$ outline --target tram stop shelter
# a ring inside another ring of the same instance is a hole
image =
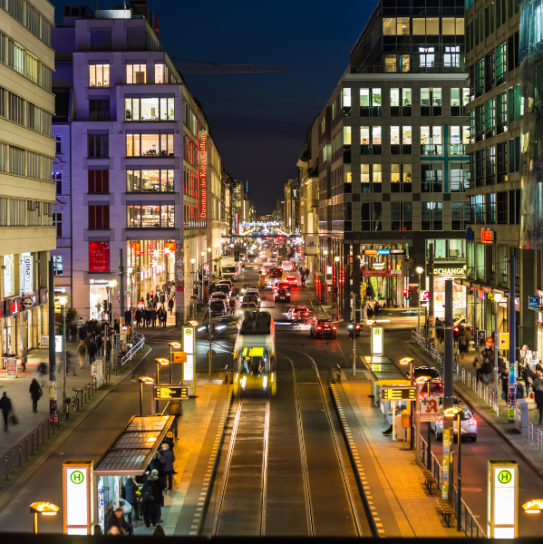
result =
[[[96,464],[94,471],[95,482],[94,488],[96,496],[92,498],[94,509],[94,524],[101,526],[105,533],[105,516],[109,508],[118,506],[122,487],[128,476],[143,476],[149,463],[160,446],[169,431],[173,429],[175,416],[133,416],[124,429]]]

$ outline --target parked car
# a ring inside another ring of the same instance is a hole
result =
[[[312,321],[310,331],[310,337],[321,338],[329,337],[335,339],[337,332],[337,326],[333,324],[331,320],[327,319],[317,319]]]
[[[228,311],[227,305],[225,301],[221,299],[211,299],[209,305],[209,310],[212,317],[217,316],[223,316],[227,315]]]

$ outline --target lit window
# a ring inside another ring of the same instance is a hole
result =
[[[343,127],[344,145],[351,145],[352,141],[352,127]]]
[[[395,35],[396,33],[396,18],[383,18],[383,34],[384,36],[391,35]]]
[[[456,22],[455,18],[442,18],[442,34],[445,35],[455,35],[455,32]]]
[[[51,256],[51,261],[52,259],[53,263],[54,276],[63,276],[63,256]]]
[[[110,64],[94,64],[89,66],[89,87],[109,87],[110,83]]]
[[[384,71],[387,72],[397,72],[396,61],[396,55],[385,55],[384,58]]]
[[[126,84],[146,84],[146,64],[126,64]]]
[[[407,17],[398,17],[397,20],[396,29],[397,27],[396,34],[399,35],[408,35],[410,34],[409,23],[409,18]]]

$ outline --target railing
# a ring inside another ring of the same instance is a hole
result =
[[[22,468],[24,464],[28,462],[29,456],[33,456],[38,454],[47,440],[55,433],[55,426],[60,430],[60,422],[58,418],[56,424],[50,421],[48,416],[36,428],[21,439],[19,444],[4,455],[0,469],[1,478],[0,483],[10,481],[10,474],[15,472],[17,468]]]
[[[157,42],[150,40],[146,41],[127,42],[119,43],[80,43],[77,50],[80,52],[99,51],[163,51],[162,46]]]
[[[136,343],[132,347],[119,361],[119,365],[121,368],[127,363],[132,360],[135,355],[142,349],[145,344],[145,337],[142,335]]]

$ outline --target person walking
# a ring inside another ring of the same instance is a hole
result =
[[[106,341],[104,345],[105,352],[104,357],[105,355],[105,361],[109,363],[111,358],[112,344],[111,337],[107,335]]]
[[[539,413],[539,425],[543,424],[542,423],[543,415],[543,379],[541,371],[538,370],[536,373],[536,377],[533,383],[534,397],[535,402],[537,406]]]
[[[141,325],[142,313],[140,309],[138,308],[135,313],[135,320],[138,327],[142,326]]]
[[[40,362],[37,368],[38,379],[41,384],[42,387],[44,387],[45,378],[47,370],[47,366],[45,362],[41,361],[43,362]]]
[[[236,307],[236,303],[234,298],[233,296],[230,300],[230,315],[233,316],[235,315]]]
[[[103,333],[99,332],[96,337],[96,345],[97,355],[100,356],[102,352],[103,343],[103,339],[102,334]]]
[[[162,507],[164,507],[164,500],[163,491],[167,487],[164,481],[159,475],[158,470],[154,469],[151,473],[151,476],[153,476],[155,485],[157,492],[157,504],[156,523],[164,523],[161,517]]]
[[[30,386],[29,391],[31,396],[33,409],[33,412],[37,412],[37,404],[43,393],[41,388],[37,380],[34,378],[31,383]]]
[[[26,371],[27,359],[27,351],[24,347],[21,351],[21,361],[22,371],[24,372]]]
[[[162,314],[161,316],[161,320],[163,328],[166,328],[167,324],[167,312],[165,309],[161,309]]]
[[[87,348],[90,364],[92,365],[96,359],[97,347],[96,343],[91,339]]]
[[[145,524],[149,530],[150,525],[156,525],[157,502],[158,494],[153,476],[149,474],[141,490],[141,496],[142,498],[141,507]]]
[[[174,469],[173,464],[175,461],[175,457],[173,452],[168,444],[162,444],[162,453],[161,462],[163,466],[164,473],[167,478],[168,485],[167,488],[168,490],[172,490]]]
[[[8,430],[8,424],[9,416],[13,411],[11,400],[7,397],[7,393],[3,391],[3,395],[0,399],[0,409],[2,413],[4,421],[4,431],[7,432]]]
[[[174,305],[173,297],[171,297],[168,302],[168,306],[169,308],[170,314],[172,314]]]
[[[87,348],[83,340],[80,340],[80,342],[77,348],[77,353],[79,357],[80,367],[80,369],[83,369],[85,364],[85,359],[87,355]]]
[[[157,327],[156,326],[157,317],[157,313],[156,309],[153,308],[150,313],[151,313],[151,319],[153,328]]]
[[[463,360],[466,352],[467,352],[467,340],[465,335],[461,335],[459,339],[459,343],[460,359]]]

